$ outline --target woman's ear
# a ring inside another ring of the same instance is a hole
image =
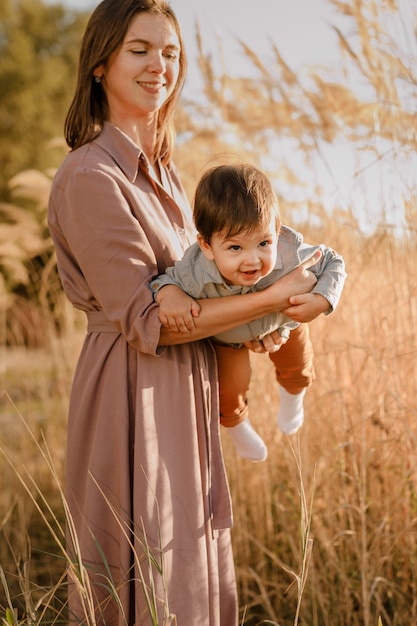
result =
[[[104,66],[102,65],[100,65],[93,70],[93,75],[95,79],[99,79],[99,80],[103,77],[104,73]],[[98,80],[97,82],[99,82]]]
[[[214,260],[214,256],[210,244],[201,236],[203,235],[198,234],[197,236],[197,240],[201,250],[205,256],[208,260]]]

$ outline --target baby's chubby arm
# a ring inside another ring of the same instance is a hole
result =
[[[282,312],[295,321],[300,323],[311,322],[322,313],[327,314],[331,313],[336,307],[340,298],[346,278],[345,264],[343,258],[331,248],[327,248],[322,244],[319,248],[322,252],[322,256],[316,264],[311,267],[311,271],[317,276],[317,283],[313,289],[307,293],[291,296],[289,299],[290,306]],[[307,244],[302,244],[302,254],[310,254],[311,247]]]
[[[195,331],[194,319],[199,315],[201,306],[193,296],[199,297],[201,281],[196,274],[200,265],[196,261],[200,255],[200,248],[196,242],[186,250],[182,258],[166,269],[165,273],[153,278],[149,286],[154,295],[154,300],[159,306],[159,319],[162,325],[169,331],[184,334]]]
[[[192,332],[195,328],[194,318],[198,317],[201,308],[199,303],[187,294],[178,286],[171,284],[167,284],[159,289],[155,295],[155,300],[159,306],[159,318],[162,325],[170,331],[185,333]]]
[[[312,321],[322,313],[327,312],[331,307],[325,297],[320,294],[310,292],[300,295],[290,297],[289,300],[291,306],[282,312],[294,321],[303,323]]]

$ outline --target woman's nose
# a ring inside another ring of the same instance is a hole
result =
[[[155,51],[150,57],[148,66],[149,70],[155,73],[164,73],[166,68],[166,64],[164,56],[159,52]]]

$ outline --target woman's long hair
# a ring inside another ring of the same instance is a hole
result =
[[[173,92],[157,113],[157,137],[154,158],[159,159],[165,164],[171,160],[174,140],[173,113],[185,81],[187,64],[181,31],[177,18],[166,0],[103,0],[92,13],[85,31],[80,52],[77,83],[74,97],[67,114],[64,131],[67,143],[71,149],[75,149],[87,143],[99,135],[108,116],[108,105],[106,95],[101,85],[94,80],[93,71],[107,62],[111,54],[121,46],[133,18],[139,13],[144,12],[165,15],[171,22],[180,42],[179,75]]]

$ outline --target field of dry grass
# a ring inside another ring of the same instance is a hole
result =
[[[315,351],[316,381],[305,397],[306,419],[301,433],[292,439],[280,435],[274,423],[279,401],[271,364],[265,355],[252,355],[253,374],[250,396],[250,418],[269,446],[269,457],[265,463],[253,464],[237,458],[228,438],[224,437],[224,450],[234,507],[233,539],[240,595],[242,625],[309,626],[417,626],[417,402],[417,248],[415,178],[407,169],[416,153],[415,114],[415,57],[386,34],[384,26],[394,18],[404,19],[395,2],[331,2],[348,20],[347,36],[337,29],[341,50],[373,94],[370,102],[349,91],[352,67],[347,65],[327,82],[318,71],[306,82],[292,72],[274,47],[274,65],[266,68],[251,50],[243,49],[260,73],[252,78],[214,75],[211,55],[199,58],[207,103],[196,109],[202,128],[195,128],[193,115],[184,109],[177,117],[178,135],[194,136],[179,149],[177,163],[190,198],[203,162],[229,149],[225,138],[230,137],[253,158],[268,155],[271,132],[279,142],[294,137],[309,166],[321,143],[341,137],[357,144],[358,152],[369,151],[379,172],[378,184],[393,193],[378,206],[382,217],[394,207],[405,207],[405,236],[397,241],[383,221],[374,234],[365,235],[357,230],[358,206],[325,213],[318,183],[311,206],[302,199],[302,211],[311,221],[293,224],[289,206],[282,206],[283,221],[303,232],[306,242],[327,244],[345,256],[348,278],[339,308],[332,316],[319,318],[310,325]],[[59,489],[64,485],[66,410],[72,374],[83,335],[83,321],[61,300],[50,243],[43,231],[49,176],[25,173],[22,190],[16,189],[16,202],[29,197],[35,201],[34,218],[17,206],[1,207],[8,220],[3,225],[0,260],[15,283],[25,287],[28,297],[20,300],[0,276],[0,336],[17,343],[24,341],[30,348],[0,347],[0,624],[35,626],[48,623],[65,624],[65,554],[59,547],[65,518]],[[291,187],[305,186],[284,159],[275,157],[270,160]],[[34,284],[28,261],[43,254],[48,253],[38,285]],[[360,183],[369,171],[360,158],[351,183]],[[390,176],[384,181],[383,166],[403,182],[399,193]],[[55,320],[49,320],[52,301]],[[57,319],[62,333],[56,335]]]
[[[268,359],[258,356],[253,359],[254,378],[251,401],[253,419],[269,443],[270,453],[266,464],[248,466],[234,458],[231,451],[226,450],[235,506],[236,525],[234,533],[242,595],[259,618],[266,616],[278,624],[292,625],[298,588],[286,570],[299,574],[302,569],[303,545],[300,523],[300,481],[296,460],[301,465],[302,483],[311,512],[310,537],[314,543],[301,610],[301,623],[320,626],[376,624],[380,615],[385,625],[417,624],[415,555],[416,551],[416,374],[416,328],[417,320],[416,279],[412,269],[417,261],[414,242],[395,244],[384,232],[356,244],[340,228],[339,233],[322,236],[344,254],[349,276],[340,308],[329,318],[322,317],[311,324],[316,360],[316,380],[306,397],[306,421],[297,442],[277,435],[273,418],[279,403]]]
[[[300,590],[304,587],[300,605],[299,623],[315,626],[376,626],[380,617],[384,626],[411,626],[417,623],[417,573],[415,569],[417,520],[416,445],[416,365],[417,287],[414,269],[417,265],[415,237],[396,243],[385,231],[368,237],[353,233],[332,221],[319,234],[307,224],[302,227],[308,241],[325,240],[344,255],[349,276],[339,309],[329,318],[321,317],[310,325],[316,357],[316,380],[306,397],[306,422],[299,436],[290,439],[279,434],[274,423],[279,400],[270,363],[264,355],[253,355],[253,377],[250,398],[252,420],[269,445],[269,458],[265,463],[252,464],[237,458],[225,437],[224,448],[234,506],[235,524],[233,535],[242,610],[247,626],[263,622],[289,626],[294,624]],[[59,579],[65,565],[45,524],[19,482],[19,476],[31,475],[62,524],[63,516],[57,486],[36,444],[46,439],[60,482],[64,480],[66,402],[73,368],[83,332],[75,322],[73,332],[53,342],[48,350],[8,350],[2,354],[1,443],[3,454],[0,464],[0,565],[7,573],[7,583],[14,606],[28,606],[43,594],[30,592],[30,585],[50,589]],[[66,599],[64,590],[55,592],[55,610]],[[20,582],[13,574],[17,568],[23,572]],[[30,584],[21,587],[25,575]],[[312,542],[311,559],[306,557]],[[26,558],[31,569],[23,568]]]

